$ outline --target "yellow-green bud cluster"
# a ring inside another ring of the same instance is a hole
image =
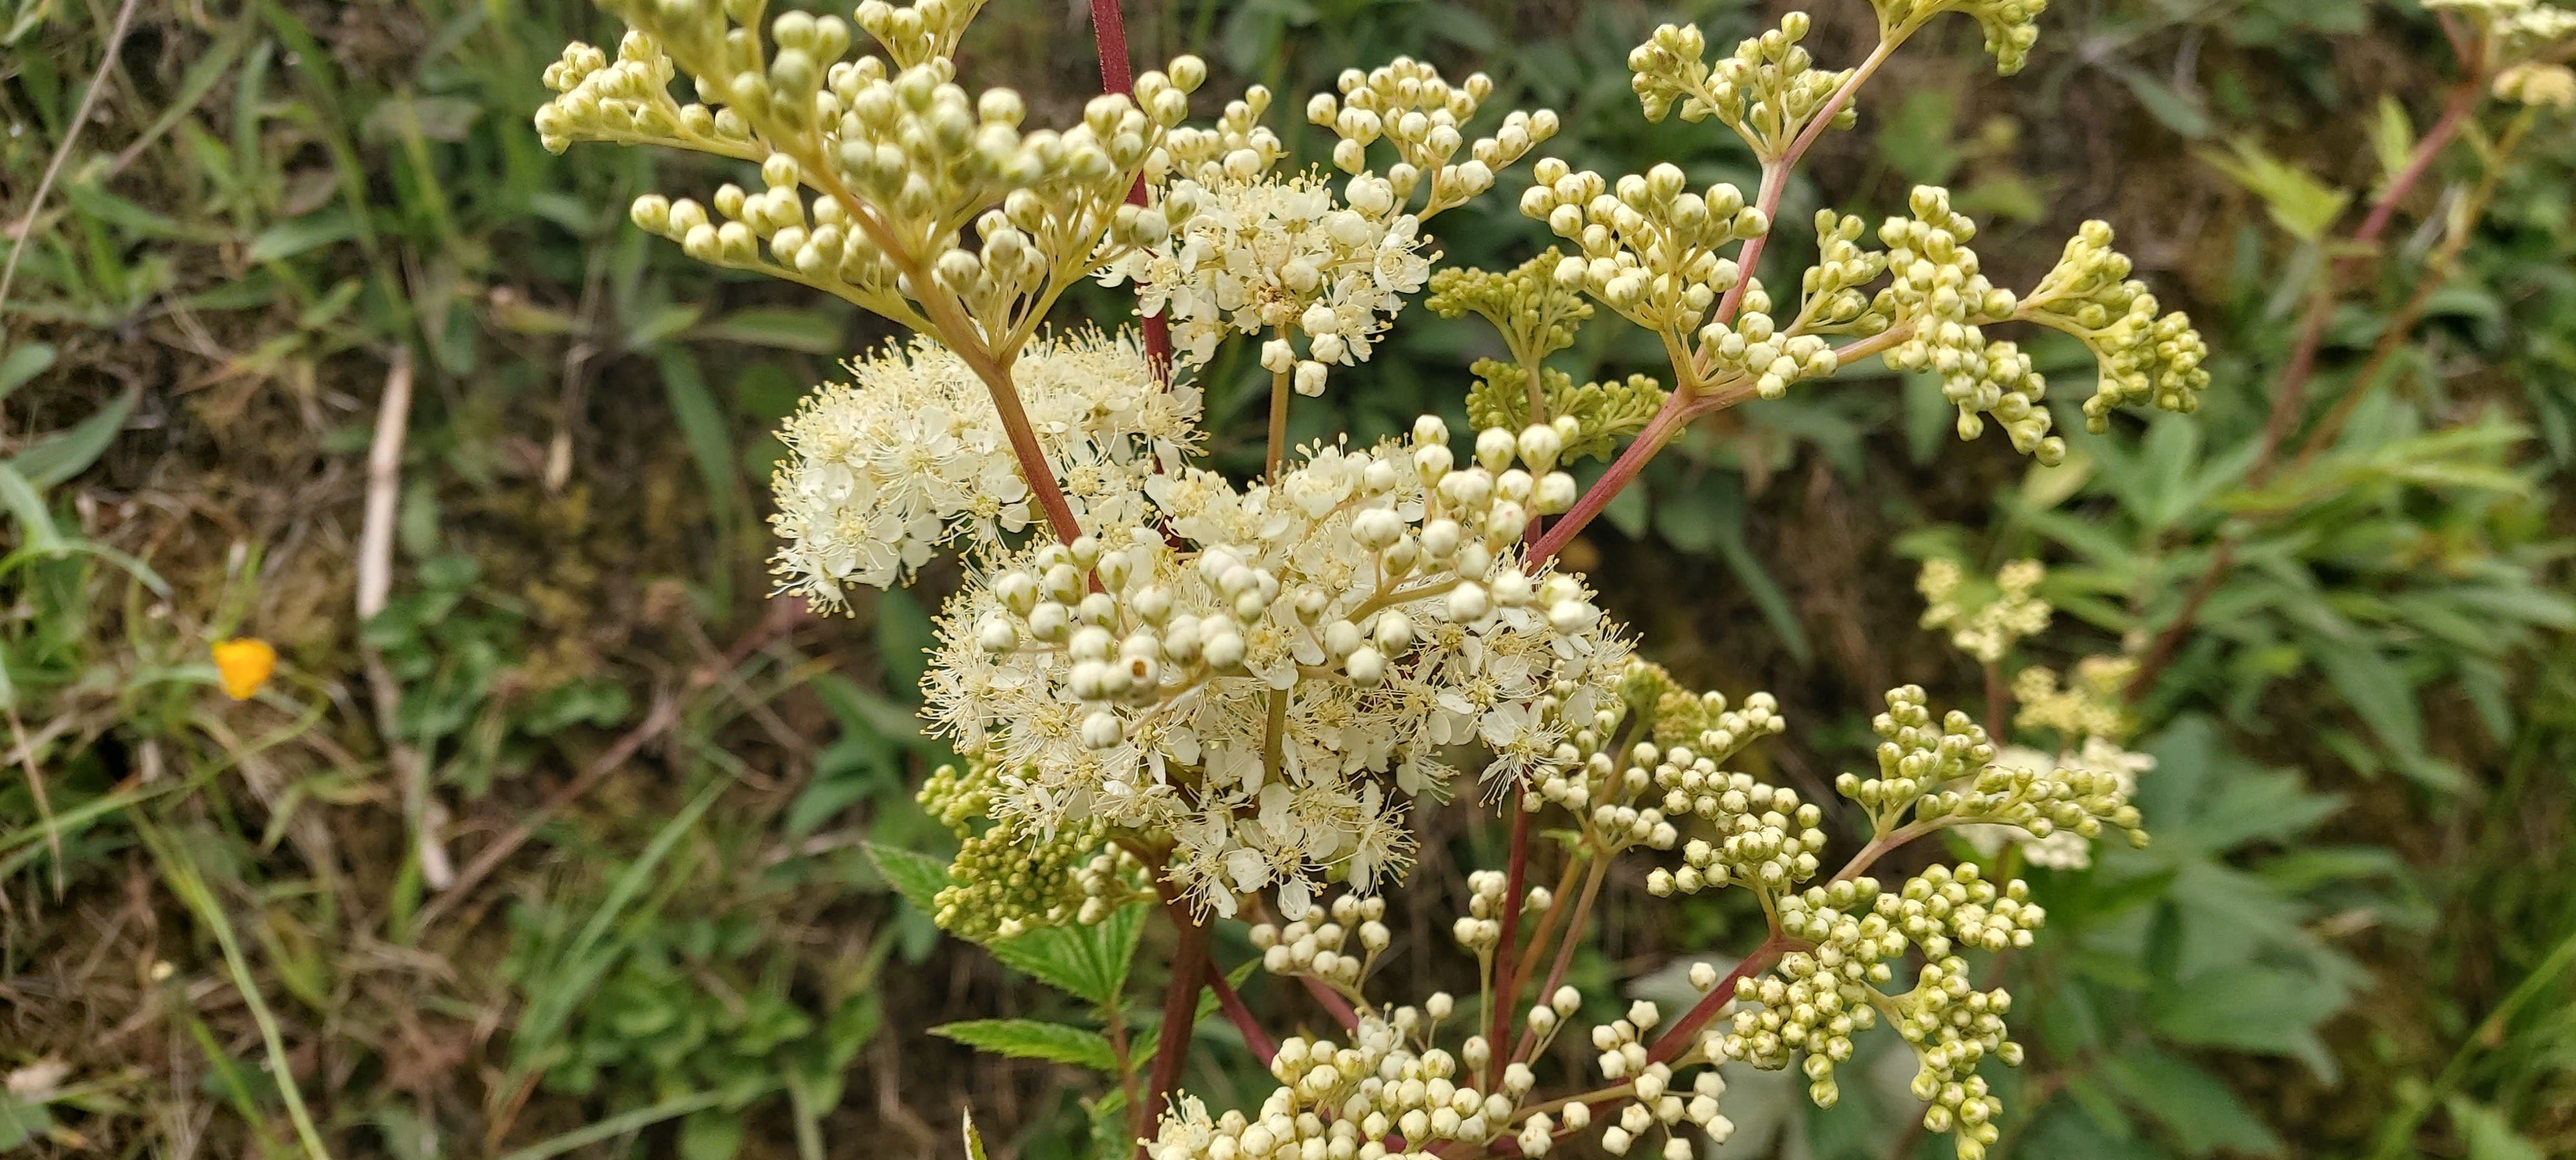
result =
[[[1558,248],[1550,247],[1509,272],[1496,273],[1474,268],[1450,268],[1431,275],[1427,306],[1442,317],[1455,319],[1471,311],[1492,324],[1502,335],[1515,361],[1526,367],[1572,345],[1579,326],[1593,316],[1593,306],[1576,290],[1557,283],[1552,274],[1564,256]],[[1517,426],[1534,421],[1524,417]]]
[[[1816,875],[1826,843],[1821,811],[1788,788],[1761,785],[1746,774],[1725,772],[1685,748],[1659,752],[1651,743],[1640,743],[1633,758],[1636,766],[1654,769],[1655,783],[1666,791],[1668,803],[1686,798],[1692,814],[1708,821],[1718,837],[1714,842],[1696,837],[1683,846],[1684,867],[1671,871],[1659,868],[1649,873],[1648,890],[1655,895],[1685,894],[1735,883],[1776,895]]]
[[[2004,1018],[2012,998],[2003,988],[1980,992],[1971,986],[1965,961],[1955,956],[1935,956],[1923,967],[1914,990],[1895,998],[1890,1022],[1917,1052],[1919,1069],[1911,1084],[1911,1093],[1928,1104],[1921,1124],[1933,1133],[1954,1132],[1959,1160],[1980,1160],[2000,1135],[1995,1122],[2002,1110],[2000,1100],[1991,1094],[1985,1080],[1973,1072],[1989,1055],[2015,1067],[2024,1059],[2020,1045],[2007,1039]]]
[[[714,219],[697,202],[646,196],[633,207],[638,225],[679,242],[698,260],[768,273],[824,289],[917,329],[938,329],[951,344],[985,344],[1004,362],[1034,323],[1032,317],[1073,279],[1090,272],[1095,251],[1149,244],[1168,231],[1155,210],[1124,204],[1128,188],[1188,111],[1187,93],[1205,77],[1204,64],[1186,57],[1137,77],[1133,95],[1103,95],[1087,104],[1082,123],[1063,131],[1020,132],[1025,104],[1008,88],[972,96],[954,83],[953,45],[980,0],[925,0],[903,8],[872,0],[858,9],[860,23],[893,58],[841,59],[852,46],[853,29],[838,17],[789,10],[771,19],[765,41],[755,26],[764,6],[744,0],[603,0],[602,6],[632,26],[613,67],[596,50],[576,44],[546,75],[559,96],[536,114],[541,136],[552,150],[582,139],[669,144],[762,162],[766,194],[719,193]],[[685,72],[700,102],[683,107],[671,100],[669,83]],[[980,252],[961,247],[961,230],[996,203],[978,228]],[[795,189],[802,184],[827,194],[810,212]],[[952,296],[967,318],[951,319],[940,300]]]
[[[1836,792],[1866,807],[1882,832],[1895,826],[1906,810],[1928,801],[1947,785],[1980,774],[1994,759],[1997,751],[1984,729],[1962,712],[1951,710],[1936,727],[1923,688],[1909,684],[1886,693],[1887,710],[1873,719],[1873,731],[1882,739],[1875,750],[1878,774],[1867,778],[1847,771],[1836,778]]]
[[[1906,944],[1877,904],[1884,898],[1874,880],[1860,877],[1786,896],[1778,902],[1783,934],[1814,944],[1811,949],[1787,952],[1771,973],[1737,980],[1735,996],[1739,1004],[1729,1028],[1705,1034],[1702,1048],[1714,1059],[1736,1058],[1768,1071],[1786,1068],[1795,1053],[1804,1053],[1811,1100],[1828,1108],[1839,1099],[1833,1068],[1851,1057],[1854,1033],[1872,1028],[1877,1018],[1873,986],[1892,977],[1885,961],[1903,955]]]
[[[1263,970],[1283,977],[1308,976],[1353,996],[1391,941],[1391,933],[1384,923],[1385,904],[1383,898],[1344,893],[1330,907],[1330,919],[1299,920],[1282,927],[1267,923],[1254,925],[1248,933],[1252,946],[1262,953]],[[1355,953],[1348,944],[1355,936],[1360,946]]]
[[[882,0],[863,0],[853,13],[860,27],[881,45],[898,68],[907,68],[935,59],[951,57],[969,24],[982,8],[985,0],[915,0],[911,4],[897,5]]]
[[[1993,285],[1980,271],[1978,255],[1965,244],[1976,236],[1974,223],[1951,208],[1949,191],[1937,186],[1917,186],[1909,199],[1910,216],[1888,218],[1880,228],[1892,284],[1880,291],[1872,309],[1912,328],[1906,340],[1886,352],[1885,361],[1894,370],[1940,374],[1944,395],[1959,409],[1959,437],[1971,441],[1982,433],[1984,413],[2001,422],[2016,449],[2051,464],[2063,460],[2064,441],[2048,434],[2054,420],[2042,402],[2047,386],[2014,342],[1987,342],[1980,325],[2011,318],[2018,304],[2013,292]]]
[[[1751,380],[1762,399],[1784,398],[1790,384],[1831,375],[1839,368],[1839,360],[1825,339],[1813,334],[1788,335],[1780,330],[1770,313],[1772,302],[1757,279],[1752,282],[1742,299],[1741,310],[1731,324],[1712,322],[1699,330],[1700,351],[1707,365],[1723,375]]]
[[[1104,848],[1108,827],[1096,822],[1074,823],[1042,835],[1002,819],[978,826],[989,817],[998,777],[971,760],[965,766],[943,765],[926,781],[918,795],[919,803],[958,838],[961,850],[948,867],[949,884],[938,893],[933,916],[941,928],[975,941],[1014,937],[1029,929],[1099,922],[1120,906],[1151,896],[1139,884],[1143,865],[1123,850]]]
[[[2047,0],[1873,0],[1884,38],[1903,39],[1939,13],[1958,11],[1976,18],[1985,37],[1985,50],[1996,58],[1999,74],[2012,75],[2022,69],[2037,38],[2037,20],[2047,6]]]
[[[1750,693],[1740,708],[1731,707],[1725,695],[1713,691],[1694,694],[1676,687],[1660,694],[1655,701],[1652,734],[1654,742],[1669,749],[1687,745],[1696,756],[1723,763],[1757,739],[1782,733],[1786,726],[1775,698],[1767,692]],[[1666,754],[1676,761],[1688,762],[1673,751]]]
[[[1922,627],[1950,632],[1951,645],[1984,665],[1999,662],[2015,642],[2046,630],[2053,608],[2034,594],[2045,578],[2045,567],[2036,560],[2018,560],[2003,566],[1990,585],[1977,585],[1985,599],[1971,609],[1963,595],[1968,580],[1957,564],[1944,556],[1926,559],[1918,574],[1917,587],[1928,605],[1920,621]]]
[[[2062,829],[2087,839],[2097,837],[2105,826],[2124,832],[2133,846],[2142,848],[2149,843],[2138,808],[2129,802],[2135,778],[2112,763],[2077,762],[2044,769],[2018,768],[1999,764],[1986,767],[1967,780],[1923,795],[1916,804],[1916,820],[1944,825],[1994,823],[2017,827],[2042,840]]]
[[[2576,41],[2576,12],[2539,0],[2425,0],[2427,9],[2462,13],[2475,23],[2488,39],[2491,61],[2504,64],[2520,64]]]
[[[2052,729],[2069,743],[2091,737],[2124,742],[2137,728],[2125,698],[2125,688],[2136,669],[2136,660],[2125,657],[2095,656],[2078,661],[2072,683],[2061,689],[2059,673],[2044,666],[2029,666],[2015,675],[2011,689],[2019,706],[2014,723],[2018,730]]]
[[[677,143],[696,150],[755,160],[767,153],[740,115],[729,109],[712,109],[704,103],[678,104],[668,92],[677,68],[651,37],[630,30],[620,41],[617,60],[612,64],[599,48],[577,41],[567,45],[558,61],[544,69],[543,82],[557,96],[539,109],[534,119],[544,148],[561,153],[577,140]]]
[[[1542,367],[1542,406],[1564,439],[1563,460],[1568,462],[1587,457],[1607,460],[1616,453],[1622,440],[1641,432],[1664,403],[1667,393],[1654,378],[1643,374],[1577,386],[1565,372]],[[1530,406],[1526,367],[1520,364],[1481,358],[1470,367],[1476,377],[1465,400],[1470,420],[1479,427],[1515,427],[1526,424]]]
[[[2159,314],[2159,304],[2143,283],[2129,278],[2132,262],[2111,248],[2114,236],[2109,224],[2089,220],[2070,241],[2058,263],[2022,305],[2019,317],[2079,337],[2095,353],[2101,369],[2097,393],[2083,404],[2088,430],[2106,431],[2112,408],[2146,400],[2163,409],[2185,413],[2195,410],[2211,376],[2201,366],[2208,352],[2205,342],[2182,312]]]
[[[1347,173],[1358,174],[1368,169],[1367,148],[1381,140],[1393,147],[1399,160],[1383,172],[1401,205],[1427,184],[1426,201],[1417,215],[1425,219],[1492,189],[1497,173],[1524,157],[1532,147],[1556,135],[1560,122],[1552,110],[1512,111],[1494,133],[1468,144],[1462,130],[1493,91],[1492,79],[1480,72],[1453,86],[1429,63],[1402,56],[1370,71],[1347,69],[1336,80],[1340,96],[1317,94],[1306,107],[1308,120],[1337,134],[1333,163]],[[1452,164],[1462,147],[1468,149],[1469,161]]]
[[[2537,108],[2554,108],[2562,111],[2576,107],[2576,71],[2563,64],[2524,62],[2499,71],[2492,83],[2492,91],[2498,99]]]
[[[1955,869],[1937,864],[1907,881],[1897,893],[1879,895],[1876,908],[1909,940],[1922,949],[1928,958],[1950,956],[1954,944],[1990,951],[2031,946],[2033,933],[2045,922],[2044,909],[2029,902],[2027,885],[2017,878],[1999,887],[1983,877],[1975,863],[1963,863]]]
[[[1819,262],[1804,273],[1798,330],[1807,333],[1848,333],[1874,336],[1890,326],[1889,317],[1872,309],[1873,297],[1860,289],[1886,273],[1888,255],[1858,244],[1867,227],[1860,215],[1846,215],[1822,208],[1815,217]]]
[[[1594,171],[1573,172],[1561,161],[1548,157],[1534,167],[1535,184],[1522,195],[1521,212],[1547,223],[1552,231],[1575,244],[1580,253],[1563,258],[1553,275],[1561,285],[1580,288],[1640,326],[1673,338],[1693,332],[1721,294],[1734,287],[1742,275],[1735,261],[1719,255],[1721,248],[1767,233],[1770,223],[1733,185],[1717,184],[1700,193],[1690,192],[1682,169],[1666,162],[1645,173],[1622,176],[1614,187]]]
[[[1705,62],[1705,39],[1696,25],[1664,25],[1628,56],[1634,87],[1649,122],[1660,122],[1678,103],[1683,121],[1696,122],[1711,116],[1736,129],[1763,161],[1778,161],[1852,75],[1851,70],[1819,70],[1800,42],[1810,29],[1810,19],[1804,11],[1791,11],[1777,28],[1740,42],[1733,54],[1712,67]],[[1847,101],[1833,114],[1832,127],[1848,129],[1856,122],[1856,112]]]

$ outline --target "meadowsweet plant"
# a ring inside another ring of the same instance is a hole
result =
[[[1405,58],[1348,72],[1302,111],[1330,139],[1330,168],[1295,169],[1257,85],[1196,124],[1206,67],[1191,56],[1130,78],[1114,6],[1099,6],[1107,93],[1064,128],[1031,128],[1018,95],[963,87],[952,58],[977,0],[866,1],[850,17],[765,13],[761,0],[601,0],[630,30],[611,54],[575,43],[552,68],[537,125],[550,149],[585,140],[657,144],[740,159],[759,188],[636,200],[633,220],[706,263],[802,283],[903,324],[915,336],[859,357],[787,422],[776,484],[779,588],[831,608],[855,585],[895,585],[944,548],[963,557],[968,579],[942,611],[923,714],[960,754],[921,794],[965,848],[926,903],[943,926],[1021,963],[1047,938],[1107,949],[1116,971],[1067,987],[1099,1003],[1106,1031],[979,1032],[975,1042],[1108,1072],[1128,1113],[1117,1147],[1162,1160],[1543,1155],[1571,1138],[1677,1160],[1730,1133],[1719,1063],[1800,1069],[1826,1106],[1857,1037],[1884,1022],[1914,1050],[1923,1126],[1982,1156],[2004,1115],[1985,1068],[2020,1062],[2003,990],[1979,987],[1980,957],[2028,943],[2046,917],[2011,871],[2021,856],[2071,865],[2104,833],[2143,843],[2114,672],[2025,670],[2003,687],[2060,750],[2004,748],[1984,724],[1910,686],[1887,693],[1874,768],[1841,776],[1830,804],[1736,770],[1739,755],[1789,727],[1769,695],[1693,691],[1648,660],[1557,553],[1698,416],[1796,390],[1865,358],[1938,375],[1966,440],[1994,424],[2019,452],[2057,461],[2046,382],[2005,331],[2035,325],[2075,335],[2099,360],[2091,426],[2125,403],[2191,411],[2207,378],[2199,336],[2132,277],[2106,223],[2088,223],[2036,287],[2016,292],[1981,273],[1976,225],[1932,186],[1877,222],[1829,209],[1813,220],[1819,260],[1766,284],[1763,260],[1790,175],[1821,134],[1856,124],[1860,88],[1909,37],[1946,12],[1974,18],[2002,72],[2018,70],[2036,36],[2041,0],[1874,0],[1881,43],[1850,68],[1824,68],[1803,46],[1803,13],[1713,59],[1697,28],[1665,26],[1630,56],[1642,111],[1737,132],[1763,165],[1759,188],[1693,187],[1673,164],[1611,178],[1538,154],[1559,128],[1548,110],[1488,110],[1493,85]],[[1604,1021],[1566,979],[1614,863],[1639,863],[1655,896],[1744,890],[1770,927],[1727,971],[1702,964],[1687,1010],[1640,1002]],[[1425,416],[1400,438],[1287,444],[1296,397],[1368,390],[1368,357],[1423,290],[1434,312],[1490,322],[1510,356],[1465,366],[1472,431]],[[1512,835],[1505,864],[1477,869],[1447,938],[1478,980],[1473,995],[1391,995],[1373,973],[1393,945],[1383,894],[1406,876],[1415,806],[1453,799],[1501,812]],[[1247,480],[1210,469],[1193,376],[1226,341],[1254,342],[1272,379],[1265,469]],[[1519,207],[1557,242],[1512,271],[1439,270],[1434,220],[1527,167]],[[1926,574],[1927,618],[1993,670],[2015,639],[2045,627],[2035,565],[2015,565],[1974,608],[1961,573]],[[1177,1085],[1204,989],[1277,1080],[1256,1106],[1217,1109]],[[1209,957],[1209,925],[1245,921],[1262,969],[1312,997],[1329,1030],[1274,1040]],[[1579,384],[1547,361],[1608,315],[1648,331],[1668,355],[1668,377]],[[1177,929],[1157,1043],[1130,1044],[1120,987],[1147,907]],[[1953,828],[2017,853],[1874,877],[1890,850]],[[1135,288],[1142,318],[1065,325],[1057,306],[1080,280]],[[1568,470],[1584,457],[1610,461],[1588,490]]]

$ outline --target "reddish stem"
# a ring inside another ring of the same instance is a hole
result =
[[[1145,1143],[1151,1126],[1177,1085],[1193,1034],[1199,990],[1207,973],[1208,926],[1195,920],[1185,905],[1168,908],[1178,928],[1178,941],[1173,954],[1171,983],[1164,997],[1161,1026],[1150,1072],[1145,1104],[1137,1109],[1139,1143],[1135,1154],[1138,1160],[1146,1160],[1149,1154]]]
[[[1210,969],[1208,973],[1208,985],[1216,993],[1222,1011],[1243,1036],[1248,1046],[1266,1067],[1277,1054],[1277,1047],[1260,1026],[1236,990],[1227,980],[1223,972]]]
[[[1683,391],[1673,392],[1642,432],[1570,510],[1554,522],[1530,550],[1528,567],[1534,568],[1564,548],[1645,466],[1665,443],[1688,422],[1691,402]]]
[[[1104,91],[1111,94],[1133,95],[1132,68],[1119,0],[1091,0],[1090,6]],[[1147,359],[1158,376],[1168,382],[1171,364],[1171,346],[1167,319],[1160,314],[1142,316],[1141,326]],[[1146,184],[1141,176],[1128,193],[1127,203],[1140,206],[1148,203]]]
[[[1488,1015],[1486,1090],[1496,1090],[1506,1060],[1503,1046],[1518,983],[1514,976],[1516,943],[1525,896],[1533,811],[1525,808],[1526,787],[1516,783],[1509,808],[1514,813],[1502,913],[1499,922],[1499,937],[1494,950],[1495,974]]]
[[[2442,117],[2420,142],[2350,239],[2352,252],[2329,260],[2302,323],[2289,361],[2278,384],[2256,461],[2247,476],[2249,486],[2259,485],[2268,477],[2278,452],[2304,410],[2307,383],[2314,373],[2326,330],[2339,299],[2346,269],[2368,259],[2394,218],[2398,206],[2431,169],[2441,152],[2465,129],[2485,91],[2484,75],[2476,59],[2463,57],[2471,76],[2454,91]],[[2232,538],[2212,558],[2210,568],[2197,580],[2175,618],[2158,634],[2126,690],[2134,703],[2147,692],[2176,655],[2207,598],[2217,588],[2236,557]]]
[[[1346,1031],[1356,1030],[1358,1023],[1357,1013],[1347,999],[1317,978],[1309,976],[1298,976],[1306,988],[1319,1004],[1325,1007],[1339,1025]]]
[[[1797,941],[1775,934],[1747,954],[1726,977],[1679,1019],[1672,1023],[1648,1049],[1649,1062],[1666,1062],[1687,1052],[1698,1032],[1734,997],[1737,982],[1767,969],[1788,951],[1805,945]]]

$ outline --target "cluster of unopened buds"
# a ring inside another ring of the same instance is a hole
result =
[[[1381,953],[1391,944],[1392,934],[1384,923],[1385,903],[1382,898],[1345,894],[1338,896],[1330,906],[1328,921],[1296,920],[1283,927],[1267,923],[1254,924],[1247,933],[1251,945],[1262,954],[1262,969],[1279,976],[1310,976],[1346,993],[1355,993]],[[1355,954],[1348,945],[1354,937],[1360,945]]]

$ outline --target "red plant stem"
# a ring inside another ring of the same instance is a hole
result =
[[[1534,568],[1564,548],[1650,461],[1663,444],[1684,428],[1691,416],[1688,397],[1678,390],[1669,396],[1647,426],[1568,512],[1556,520],[1530,550],[1528,567]]]
[[[1767,969],[1789,950],[1801,948],[1804,944],[1775,933],[1750,952],[1706,995],[1679,1019],[1673,1022],[1648,1049],[1649,1062],[1667,1062],[1690,1049],[1698,1032],[1733,998],[1737,983]]]
[[[1226,979],[1224,972],[1211,969],[1207,972],[1209,986],[1217,995],[1221,1010],[1243,1036],[1248,1046],[1266,1067],[1277,1054],[1277,1047],[1258,1023],[1235,989]]]
[[[2441,118],[2419,143],[2350,239],[2350,253],[2331,259],[2325,267],[2276,390],[2256,461],[2247,476],[2248,486],[2258,486],[2269,476],[2278,452],[2304,410],[2307,383],[2314,373],[2326,330],[2338,301],[2347,267],[2367,260],[2394,218],[2398,206],[2431,169],[2440,154],[2464,130],[2487,88],[2479,61],[2463,57],[2471,75],[2453,93]],[[2236,558],[2231,538],[2213,555],[2210,567],[2194,585],[2181,609],[2150,646],[2125,692],[2133,703],[2144,696],[2176,655],[2210,593],[2215,590]]]
[[[1495,975],[1488,1013],[1488,1056],[1484,1086],[1487,1091],[1497,1090],[1499,1076],[1507,1061],[1503,1047],[1518,980],[1514,978],[1515,951],[1525,894],[1533,811],[1525,808],[1526,786],[1515,784],[1510,806],[1513,816],[1503,908],[1499,921],[1499,937],[1494,950]]]
[[[1193,1034],[1198,996],[1208,964],[1208,926],[1199,922],[1184,907],[1168,908],[1179,930],[1172,961],[1172,979],[1164,998],[1161,1027],[1150,1073],[1145,1104],[1137,1110],[1138,1123],[1148,1129],[1177,1085]],[[1140,1129],[1136,1160],[1147,1160],[1149,1153],[1144,1141],[1150,1132]]]
[[[1119,0],[1091,0],[1090,6],[1104,91],[1111,94],[1133,95],[1132,68]],[[1171,349],[1167,318],[1160,314],[1142,316],[1141,323],[1145,350],[1150,366],[1167,383],[1171,366]],[[1140,206],[1148,203],[1145,180],[1140,176],[1129,192],[1126,202]]]
[[[1582,893],[1566,926],[1558,952],[1549,974],[1539,991],[1539,1002],[1546,1002],[1561,985],[1575,951],[1583,936],[1583,929],[1606,873],[1606,860],[1596,858],[1586,878]],[[1520,1059],[1535,1048],[1536,1031],[1525,1024],[1511,1051],[1510,1059]]]
[[[1775,162],[1766,164],[1755,205],[1776,230],[1776,210],[1785,193],[1789,174],[1863,84],[1891,56],[1896,44],[1883,39],[1870,55],[1835,92]],[[1745,240],[1737,258],[1740,280],[1724,294],[1712,317],[1719,324],[1731,323],[1754,279],[1770,233]]]
[[[1357,1030],[1358,1022],[1357,1014],[1348,999],[1320,980],[1310,975],[1298,976],[1309,992],[1328,1012],[1345,1031]]]

